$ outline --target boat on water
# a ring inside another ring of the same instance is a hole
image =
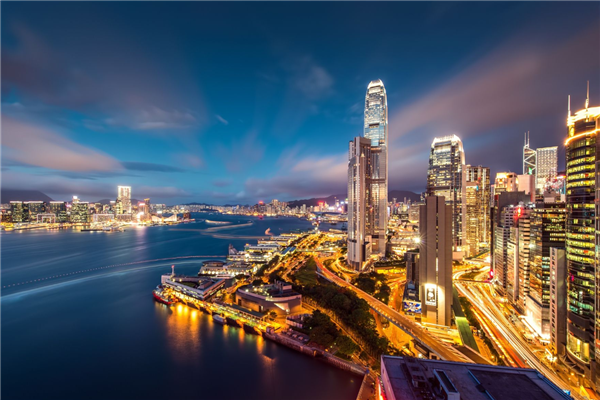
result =
[[[177,298],[173,296],[169,296],[165,294],[164,288],[160,284],[159,287],[158,285],[154,291],[153,289],[153,296],[155,300],[161,303],[169,306],[177,302]]]
[[[246,333],[260,335],[260,331],[255,327],[245,323],[243,326],[243,328]]]
[[[226,323],[229,325],[236,327],[240,327],[240,323],[238,321],[233,318],[229,317],[225,317],[226,319]]]
[[[213,316],[212,316],[214,321],[224,325],[225,323],[226,325],[226,321],[225,319],[222,315],[218,314],[213,314]]]

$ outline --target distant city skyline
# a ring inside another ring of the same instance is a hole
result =
[[[531,149],[558,146],[558,170],[564,169],[567,104],[569,94],[574,111],[584,107],[586,80],[590,79],[590,104],[600,103],[600,28],[597,23],[599,3],[344,3],[344,20],[331,20],[342,5],[331,3],[270,3],[267,11],[251,3],[38,3],[16,2],[2,4],[2,188],[39,190],[59,201],[75,195],[90,201],[115,197],[115,186],[122,185],[159,203],[253,204],[275,198],[283,201],[345,193],[347,185],[348,141],[363,134],[364,95],[369,81],[380,79],[385,83],[389,110],[389,189],[425,191],[430,143],[434,137],[457,135],[463,141],[467,164],[488,166],[492,177],[500,171],[521,172],[523,133],[529,130]],[[315,29],[305,30],[309,19]],[[212,19],[207,15],[228,15]]]

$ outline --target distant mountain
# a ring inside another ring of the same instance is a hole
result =
[[[296,207],[300,207],[305,203],[307,207],[312,206],[317,206],[321,202],[325,202],[331,205],[335,203],[336,199],[341,201],[347,198],[347,194],[337,194],[322,198],[314,198],[297,200],[289,201],[288,204],[291,208]],[[398,190],[391,190],[388,194],[388,200],[390,201],[394,198],[396,198],[398,202],[403,202],[404,198],[409,199],[413,202],[417,202],[420,201],[420,194],[415,193],[410,191]]]
[[[2,188],[0,192],[0,203],[8,203],[11,201],[41,201],[48,202],[53,200],[50,197],[43,193],[39,191],[35,190],[24,190],[14,189]]]
[[[411,191],[397,190],[392,190],[388,192],[388,199],[390,202],[394,198],[396,198],[398,202],[403,202],[405,197],[408,201],[410,198],[411,202],[419,202],[421,197],[421,195],[413,192]]]

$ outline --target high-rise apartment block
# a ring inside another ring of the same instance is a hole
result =
[[[452,246],[456,258],[462,258],[463,255],[466,236],[466,224],[463,222],[466,215],[466,175],[464,174],[465,162],[465,157],[462,142],[456,135],[435,138],[431,146],[427,182],[427,196],[443,196],[452,209]]]

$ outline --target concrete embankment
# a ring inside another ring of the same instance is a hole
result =
[[[302,344],[292,339],[276,333],[270,333],[266,332],[262,334],[264,337],[313,357],[318,357],[331,364],[337,367],[360,375],[364,375],[368,373],[367,369],[361,366],[341,359],[323,351]]]

